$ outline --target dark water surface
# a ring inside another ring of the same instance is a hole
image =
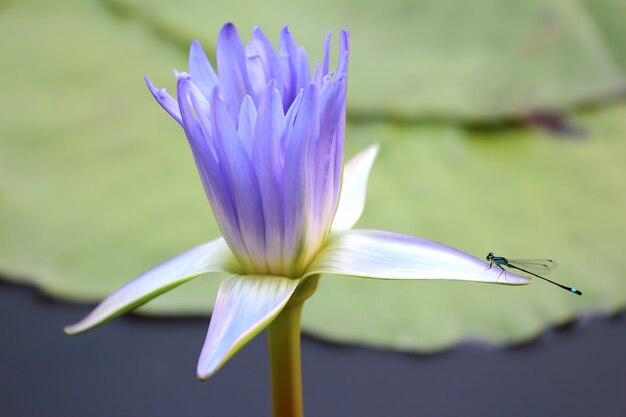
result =
[[[195,366],[206,333],[207,319],[148,319],[132,316],[120,318],[82,336],[68,337],[62,331],[63,326],[76,321],[90,311],[89,307],[63,304],[42,299],[32,288],[0,284],[0,417],[83,417],[144,416],[148,417],[205,416],[270,416],[269,380],[265,334],[261,334],[236,355],[211,380],[202,383],[195,380]],[[626,417],[626,319],[623,314],[613,319],[593,319],[551,332],[541,339],[518,348],[504,349],[473,345],[460,346],[442,354],[418,356],[359,347],[338,346],[303,337],[303,365],[305,412],[307,417],[477,416]]]

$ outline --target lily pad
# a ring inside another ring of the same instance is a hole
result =
[[[434,239],[482,257],[490,250],[501,256],[555,258],[560,265],[553,278],[583,290],[579,298],[539,280],[524,288],[443,282],[387,282],[331,276],[323,277],[317,294],[306,304],[304,320],[305,332],[336,341],[370,344],[414,351],[436,350],[468,338],[512,343],[534,336],[550,325],[564,322],[585,311],[612,312],[624,307],[626,296],[626,261],[621,253],[626,233],[624,221],[626,174],[622,159],[626,148],[626,105],[572,118],[589,133],[581,140],[558,139],[524,128],[499,132],[468,131],[456,125],[406,126],[351,123],[348,127],[348,151],[352,154],[373,142],[381,143],[381,154],[374,168],[365,213],[358,227],[392,230]],[[41,290],[67,300],[95,302],[145,270],[218,234],[182,131],[155,103],[141,80],[145,72],[158,81],[170,78],[169,67],[185,68],[186,56],[144,28],[109,15],[98,3],[68,1],[61,6],[41,1],[36,7],[13,1],[0,10],[0,38],[13,40],[0,48],[1,72],[6,81],[2,97],[0,151],[0,270],[5,278],[38,286]],[[220,280],[203,276],[148,304],[143,311],[155,314],[209,314]],[[352,63],[356,75],[358,61]]]
[[[538,110],[564,110],[612,96],[626,87],[626,28],[622,18],[626,13],[626,3],[620,0],[576,1],[567,0],[548,2],[541,0],[516,1],[486,0],[467,2],[432,0],[347,1],[323,0],[315,2],[297,0],[289,2],[288,8],[281,0],[241,0],[215,3],[211,2],[152,0],[103,0],[109,10],[180,44],[181,34],[198,37],[210,49],[219,28],[225,21],[233,21],[246,37],[255,25],[259,25],[272,39],[277,40],[280,27],[289,23],[296,37],[313,57],[321,54],[321,32],[327,28],[336,33],[342,27],[350,28],[352,41],[348,116],[358,120],[373,118],[410,119],[458,119],[484,122],[504,118],[516,118]]]
[[[546,327],[567,323],[583,312],[612,313],[626,306],[626,261],[623,254],[626,232],[626,224],[622,219],[626,206],[626,169],[622,160],[626,147],[626,105],[573,119],[588,131],[584,140],[557,139],[532,130],[518,129],[498,133],[466,132],[453,127],[412,128],[375,125],[364,127],[349,126],[350,148],[355,149],[378,138],[381,143],[380,154],[372,172],[365,213],[356,227],[383,229],[412,234],[445,243],[479,257],[491,252],[513,258],[553,258],[560,264],[550,278],[580,289],[585,295],[578,297],[538,279],[523,287],[507,287],[455,282],[381,282],[330,276],[322,278],[316,295],[306,304],[304,325],[309,333],[326,339],[422,352],[442,349],[461,340],[477,340],[498,343],[517,343],[539,335]]]

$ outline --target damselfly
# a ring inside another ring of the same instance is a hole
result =
[[[498,266],[502,271],[506,272],[503,266],[513,269],[515,269],[542,279],[568,291],[578,295],[582,295],[582,292],[574,288],[563,285],[537,274],[538,273],[547,274],[558,265],[553,260],[547,259],[510,259],[503,257],[496,256],[491,252],[486,256],[486,260],[490,262],[489,269],[494,265]]]

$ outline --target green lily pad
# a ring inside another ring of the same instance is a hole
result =
[[[318,292],[306,305],[304,331],[334,341],[364,343],[414,351],[436,350],[468,338],[505,342],[521,341],[542,331],[547,326],[566,321],[583,312],[614,312],[626,304],[626,262],[621,253],[626,225],[621,219],[626,208],[624,154],[626,150],[626,105],[573,118],[589,132],[584,139],[555,139],[526,128],[493,133],[467,131],[456,125],[408,126],[351,123],[348,127],[348,152],[352,154],[373,142],[381,143],[381,153],[373,172],[366,211],[358,227],[392,230],[434,239],[482,257],[489,251],[512,257],[552,257],[561,264],[553,277],[585,292],[579,298],[541,281],[522,288],[446,282],[387,282],[330,276],[322,278]],[[1,74],[7,82],[3,88],[0,145],[0,271],[6,279],[38,285],[45,292],[67,300],[97,301],[145,270],[186,249],[217,236],[217,230],[181,129],[155,104],[141,77],[147,72],[157,80],[168,80],[171,67],[185,68],[186,56],[142,27],[114,17],[98,4],[68,2],[61,7],[43,2],[36,7],[13,1],[0,10],[0,38],[13,40],[0,47]],[[207,314],[212,307],[219,279],[204,277],[180,287],[147,305],[143,311],[155,314]],[[352,74],[358,74],[357,61],[353,61]]]
[[[216,3],[185,0],[174,2],[166,0],[105,0],[108,9],[179,43],[182,34],[198,37],[210,49],[222,23],[234,20],[245,40],[255,25],[259,25],[272,39],[277,40],[280,27],[288,23],[295,35],[313,58],[321,56],[322,30],[329,29],[334,32],[343,27],[350,29],[352,42],[349,101],[349,116],[358,120],[385,117],[393,119],[459,119],[481,121],[522,116],[537,109],[564,110],[614,95],[626,86],[626,28],[622,18],[626,13],[626,3],[620,0],[547,2],[542,0],[517,1],[486,0],[467,2],[433,0],[401,1],[290,1],[288,8],[281,0],[242,0]]]
[[[587,130],[587,137],[577,140],[554,138],[534,131],[521,129],[498,133],[465,132],[453,127],[412,128],[377,125],[349,128],[349,146],[353,151],[374,140],[381,142],[381,152],[372,172],[365,213],[356,227],[382,229],[412,234],[448,244],[481,258],[491,251],[512,258],[549,258],[557,260],[559,265],[550,278],[580,289],[585,295],[578,297],[538,279],[523,287],[508,287],[471,283],[378,281],[332,276],[324,277],[315,296],[306,303],[304,326],[309,333],[326,339],[422,352],[445,348],[461,340],[476,340],[500,343],[517,343],[536,336],[548,326],[564,324],[584,312],[610,313],[623,309],[626,304],[626,260],[623,255],[626,227],[623,217],[626,207],[626,170],[623,159],[626,149],[626,105],[574,119]]]
[[[217,231],[184,136],[175,122],[168,120],[145,86],[142,75],[147,72],[159,78],[172,77],[170,66],[184,67],[186,59],[180,52],[157,41],[145,30],[110,16],[95,2],[80,4],[68,0],[63,7],[42,1],[35,8],[16,2],[8,4],[1,13],[0,37],[11,40],[0,48],[1,73],[6,82],[3,89],[0,123],[2,127],[0,162],[0,270],[8,278],[34,282],[50,293],[69,298],[96,300],[123,283],[142,269],[216,235]]]

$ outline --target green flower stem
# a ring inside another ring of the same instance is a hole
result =
[[[300,320],[304,301],[314,292],[317,287],[319,276],[311,276],[300,285],[286,306],[268,328],[270,365],[272,393],[273,417],[303,417],[300,347]]]

